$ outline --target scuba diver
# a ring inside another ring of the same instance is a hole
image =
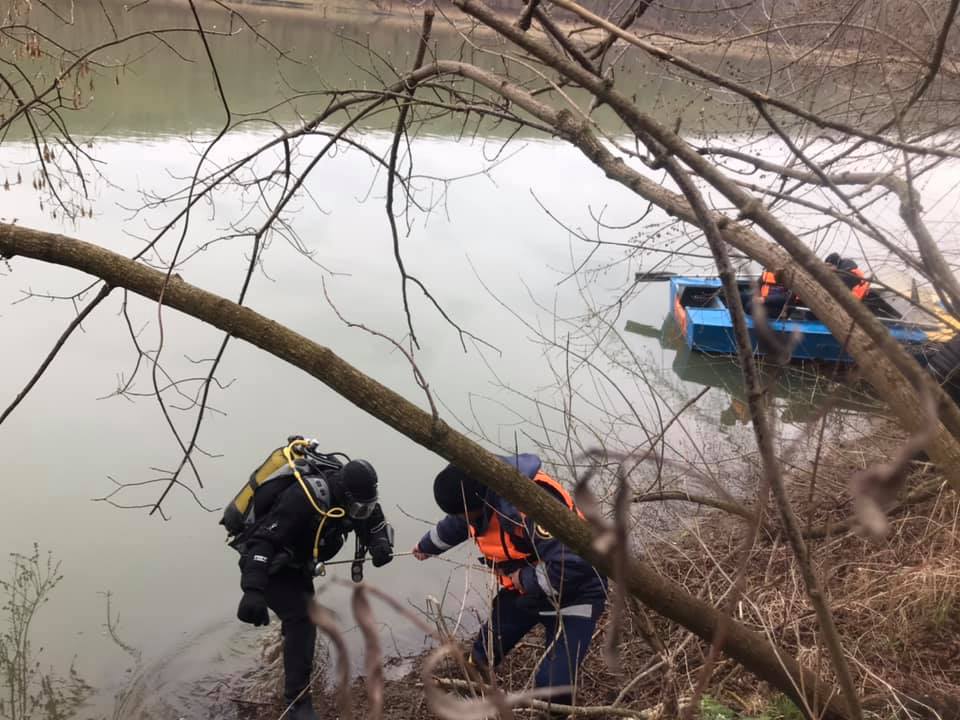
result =
[[[317,630],[308,615],[308,604],[314,593],[313,576],[325,574],[324,563],[338,554],[351,530],[356,536],[356,550],[352,573],[354,581],[362,581],[362,565],[368,551],[374,566],[379,568],[393,560],[393,529],[386,521],[378,500],[376,471],[367,460],[351,460],[340,453],[327,454],[320,452],[316,441],[293,435],[286,446],[277,449],[252,473],[249,480],[226,509],[221,522],[231,536],[227,542],[240,553],[241,587],[243,594],[236,614],[239,620],[259,627],[269,623],[268,607],[280,617],[283,640],[284,694],[288,709],[285,717],[291,720],[317,720],[310,695],[310,687]]]
[[[534,679],[537,688],[575,686],[577,671],[587,653],[598,620],[605,606],[607,583],[597,570],[507,501],[453,465],[448,465],[434,480],[434,496],[439,508],[448,514],[414,546],[412,554],[420,561],[440,554],[472,537],[484,561],[496,573],[500,588],[492,603],[489,618],[480,630],[468,660],[468,668],[474,679],[488,679],[490,672],[537,624],[544,626],[547,649]],[[541,460],[531,453],[500,458],[547,491],[572,512],[579,513],[570,494],[541,468]],[[552,694],[550,701],[565,704],[573,700],[569,691]]]

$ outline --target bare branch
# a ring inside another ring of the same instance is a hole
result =
[[[0,416],[0,424],[2,424],[23,400],[36,384],[50,365],[71,335],[100,303],[109,295],[113,288],[106,283],[89,304],[77,314],[57,340],[52,348],[25,386]]]

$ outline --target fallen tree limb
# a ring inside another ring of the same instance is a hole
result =
[[[613,706],[577,706],[547,702],[542,700],[532,699],[526,701],[523,705],[532,709],[550,711],[557,713],[573,713],[577,716],[588,717],[613,717],[632,718],[636,720],[657,720],[663,716],[663,708],[662,703],[650,708],[639,710]],[[458,690],[469,690],[478,688],[476,683],[464,680],[451,678],[436,678],[436,682],[440,687]]]
[[[634,497],[632,503],[667,502],[675,501],[691,503],[720,510],[743,518],[750,521],[755,520],[755,513],[741,504],[717,498],[680,491],[662,491],[642,494]]]

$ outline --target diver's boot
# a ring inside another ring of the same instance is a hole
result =
[[[305,695],[297,700],[290,706],[285,718],[289,720],[318,720],[318,717],[314,709],[310,695]]]

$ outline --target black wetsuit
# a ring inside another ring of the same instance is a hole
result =
[[[280,618],[284,644],[285,696],[288,703],[307,693],[312,672],[316,633],[315,627],[308,617],[308,601],[313,596],[314,546],[319,524],[323,522],[318,545],[318,561],[329,561],[340,551],[348,534],[355,531],[362,545],[369,549],[375,565],[383,564],[391,553],[384,515],[378,504],[366,520],[329,517],[324,521],[298,482],[293,480],[285,487],[273,489],[271,493],[256,493],[258,523],[245,541],[241,553],[241,587],[245,593],[251,591],[263,593],[268,605]],[[326,498],[314,496],[321,509],[326,512],[332,507],[343,507],[334,479],[328,478],[329,494]]]

